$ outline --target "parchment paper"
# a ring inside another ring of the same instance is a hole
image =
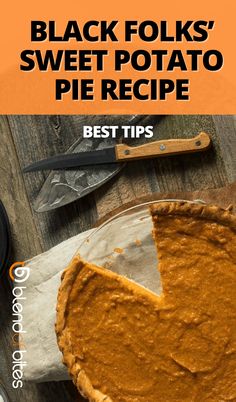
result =
[[[152,220],[147,205],[143,209],[120,216],[99,229],[93,229],[93,236],[91,231],[80,234],[64,242],[45,253],[34,258],[26,263],[31,269],[31,273],[26,285],[25,295],[26,299],[23,304],[23,322],[24,328],[27,332],[23,335],[23,340],[27,353],[25,357],[27,364],[24,370],[25,379],[39,382],[68,379],[66,368],[61,364],[62,356],[58,348],[55,334],[56,306],[58,289],[62,272],[69,263],[72,257],[79,252],[84,259],[109,269],[123,275],[156,293],[160,293],[160,277],[157,268],[157,258],[155,246],[152,237]],[[89,241],[83,241],[89,236]]]

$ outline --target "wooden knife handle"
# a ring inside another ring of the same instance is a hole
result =
[[[117,161],[126,161],[131,160],[157,157],[185,153],[197,152],[206,150],[210,146],[211,140],[208,134],[202,132],[194,138],[186,139],[174,139],[164,140],[152,142],[139,146],[135,147],[131,147],[125,144],[119,144],[115,146],[116,153],[116,157]]]

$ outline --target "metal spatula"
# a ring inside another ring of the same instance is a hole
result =
[[[90,193],[108,181],[117,174],[118,174],[125,165],[125,163],[118,164],[114,162],[113,164],[88,167],[78,169],[62,170],[52,171],[47,178],[40,191],[33,205],[36,212],[44,212],[52,210],[70,203]],[[117,144],[116,140],[111,138],[105,139],[99,139],[89,140],[91,139],[78,138],[78,140],[68,149],[67,154],[72,153],[100,150]],[[120,115],[113,118],[114,122],[113,124],[120,125],[135,125],[139,124],[143,125],[154,124],[160,119],[160,116],[127,115],[127,116]],[[103,118],[102,124],[107,124],[106,117],[105,115]]]

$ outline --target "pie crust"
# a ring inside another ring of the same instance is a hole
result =
[[[58,296],[56,329],[58,344],[73,381],[83,396],[94,402],[198,402],[203,402],[236,401],[236,297],[235,293],[236,277],[236,217],[229,211],[210,205],[193,204],[188,202],[160,202],[151,207],[154,228],[153,234],[157,249],[163,289],[163,294],[158,296],[125,278],[105,269],[83,261],[76,256],[63,274]]]

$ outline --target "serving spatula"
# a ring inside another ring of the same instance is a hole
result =
[[[125,163],[113,163],[100,165],[86,166],[82,168],[51,170],[33,204],[33,207],[36,212],[44,212],[53,210],[68,204],[85,196],[101,186],[115,176],[125,165]],[[140,125],[145,126],[150,125],[154,125],[161,120],[162,116],[156,115],[151,116],[137,115],[102,115],[100,116],[86,117],[79,119],[77,139],[65,153],[69,154],[74,153],[98,150],[113,146],[117,143],[121,142],[123,131],[118,129],[117,138],[108,138],[104,139],[100,138],[91,140],[92,139],[83,138],[81,134],[81,127],[83,124],[102,125],[117,125],[121,128],[121,125],[129,125],[133,126]],[[45,174],[40,173],[42,180]]]

